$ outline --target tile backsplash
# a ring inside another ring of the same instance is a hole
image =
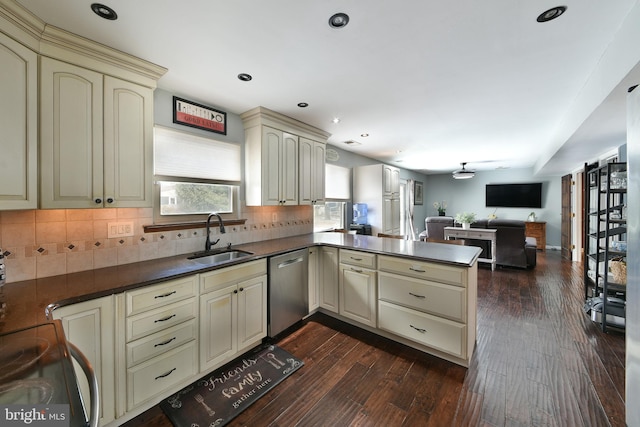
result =
[[[143,232],[143,226],[153,224],[153,212],[151,208],[106,209],[81,209],[0,211],[0,247],[5,255],[7,283],[124,264],[199,251],[204,248],[205,228],[148,233]],[[220,239],[218,247],[231,243],[233,245],[277,238],[288,237],[313,232],[313,211],[311,206],[294,206],[290,207],[246,207],[239,217],[246,219],[245,224],[225,226],[227,233],[220,235],[217,227],[211,226],[212,240]],[[134,223],[134,235],[130,237],[107,238],[107,223],[126,220]]]

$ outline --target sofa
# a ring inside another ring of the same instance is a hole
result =
[[[496,229],[496,265],[521,268],[533,268],[536,264],[537,248],[535,238],[525,237],[525,222],[520,220],[498,219],[480,219],[471,224],[471,228],[481,228]],[[454,223],[453,217],[425,217],[425,231],[420,234],[420,239],[425,240],[429,238],[444,239],[444,228],[450,226],[461,226]],[[476,246],[482,248],[481,258],[491,258],[491,251],[490,242],[485,240],[465,239],[465,245]]]

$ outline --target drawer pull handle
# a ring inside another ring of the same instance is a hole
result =
[[[360,261],[364,260],[362,258],[350,257],[352,260],[356,261]]]
[[[421,333],[425,333],[428,331],[425,329],[416,327],[410,324],[409,326],[417,331]]]
[[[154,347],[163,346],[168,344],[177,338],[175,337],[174,337],[170,339],[161,343],[155,344]]]
[[[361,273],[364,271],[360,269],[351,268],[351,270],[357,273]]]
[[[160,298],[164,298],[172,295],[176,293],[177,293],[177,291],[173,291],[165,294],[159,295],[158,295],[154,297],[155,299]]]
[[[166,373],[155,377],[155,380],[169,376],[172,372],[176,370],[178,368],[174,368],[172,369]]]
[[[423,273],[427,272],[426,271],[418,268],[410,267],[409,266],[409,270],[416,272]]]
[[[419,295],[409,292],[410,295],[414,297],[422,299],[426,298],[427,297],[423,295]]]
[[[177,315],[174,314],[172,315],[171,315],[161,319],[155,320],[154,323],[163,322],[169,320]]]

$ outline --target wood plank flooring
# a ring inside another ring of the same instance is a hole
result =
[[[305,361],[305,366],[245,411],[228,425],[235,426],[539,426],[624,426],[624,408],[625,354],[624,335],[613,331],[605,334],[582,312],[583,296],[581,264],[562,261],[557,250],[538,254],[538,266],[533,270],[498,269],[494,271],[481,267],[479,271],[477,343],[471,366],[466,369],[374,335],[321,314],[312,315],[297,331],[277,342],[280,346]],[[170,427],[171,423],[157,406],[124,425]]]

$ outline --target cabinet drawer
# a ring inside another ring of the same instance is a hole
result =
[[[158,332],[149,336],[134,341],[126,345],[127,351],[127,367],[131,367],[151,358],[157,356],[182,345],[192,340],[196,339],[197,333],[196,321],[193,319],[186,322]]]
[[[200,287],[201,293],[209,292],[221,289],[233,283],[255,277],[267,274],[267,270],[266,259],[262,259],[245,263],[223,268],[209,272],[200,275]]]
[[[379,270],[417,278],[424,279],[466,287],[467,283],[467,273],[466,268],[457,267],[446,265],[395,257],[383,256],[379,256]]]
[[[372,269],[376,269],[376,256],[377,255],[363,252],[340,249],[339,252],[339,259],[340,263],[359,266]]]
[[[379,301],[379,313],[378,324],[379,328],[403,337],[427,346],[466,359],[466,326],[462,324],[383,301]]]
[[[176,384],[196,374],[197,362],[197,358],[196,343],[193,341],[132,368],[127,369],[127,402],[128,410],[132,409],[154,396],[170,388]]]
[[[127,339],[127,343],[140,338],[169,327],[195,318],[197,314],[197,305],[194,298],[189,300],[176,303],[131,317],[126,319]]]
[[[179,279],[173,280],[156,285],[145,287],[141,289],[126,292],[126,315],[130,316],[171,303],[189,298],[196,295],[197,287],[197,275]]]
[[[380,271],[379,276],[379,298],[386,301],[451,319],[462,322],[466,322],[466,288],[391,274]]]

